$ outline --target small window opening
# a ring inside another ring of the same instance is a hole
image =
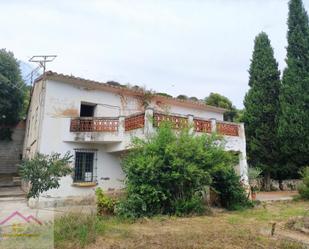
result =
[[[94,115],[95,105],[87,104],[82,103],[81,105],[80,112],[80,117],[93,117]]]

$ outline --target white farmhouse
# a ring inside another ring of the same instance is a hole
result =
[[[175,128],[179,126],[181,122],[187,122],[193,125],[195,134],[217,132],[223,135],[226,141],[226,149],[239,153],[239,164],[236,169],[246,184],[247,176],[246,149],[244,128],[243,124],[224,122],[223,117],[224,109],[206,105],[200,102],[176,99],[158,94],[150,94],[139,88],[131,88],[114,84],[103,83],[61,74],[49,71],[37,79],[33,88],[27,122],[23,158],[31,158],[37,153],[50,154],[54,152],[65,153],[69,150],[74,156],[74,175],[63,177],[59,188],[48,191],[41,195],[40,201],[49,200],[58,201],[69,200],[80,200],[94,196],[94,189],[99,186],[107,191],[119,190],[124,187],[123,183],[124,175],[120,163],[120,155],[129,148],[132,136],[144,137],[154,131],[156,126],[161,120],[168,119],[172,121]]]

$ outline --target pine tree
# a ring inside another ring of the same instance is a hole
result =
[[[245,126],[247,142],[248,159],[250,166],[259,167],[263,170],[265,187],[269,189],[270,183],[270,176],[277,174],[278,164],[278,147],[277,132],[279,105],[280,77],[280,73],[278,69],[278,64],[274,57],[274,53],[270,43],[270,41],[266,33],[262,32],[255,39],[254,49],[249,72],[249,84],[250,88],[244,99],[245,110],[243,120],[245,122]]]
[[[288,42],[287,51],[287,60],[286,58],[287,68],[284,70],[282,82],[282,90],[280,95],[281,111],[279,122],[279,135],[281,142],[281,148],[284,158],[287,163],[285,174],[290,174],[290,177],[294,177],[300,167],[309,165],[309,27],[308,16],[304,8],[301,0],[291,0],[289,3],[288,30],[287,37]]]

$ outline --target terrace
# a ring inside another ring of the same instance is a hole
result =
[[[205,119],[191,115],[169,114],[155,111],[149,108],[144,113],[137,113],[129,116],[109,117],[79,117],[70,119],[70,137],[65,140],[75,142],[85,142],[107,144],[119,143],[124,142],[122,147],[124,150],[124,146],[128,146],[132,136],[142,137],[152,133],[163,121],[169,121],[176,130],[185,127],[191,126],[193,131],[197,134],[210,133],[216,132],[219,134],[232,139],[243,139],[243,124],[219,121],[214,119]]]

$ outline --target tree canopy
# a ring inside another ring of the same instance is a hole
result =
[[[24,84],[22,80],[21,74],[18,62],[15,58],[12,52],[9,52],[2,48],[0,51],[0,125],[14,125],[21,117],[23,109],[25,92],[24,89]]]
[[[281,112],[279,120],[279,135],[281,142],[282,153],[288,165],[287,169],[289,169],[288,173],[293,177],[300,167],[309,165],[309,27],[308,16],[301,0],[291,0],[289,3],[288,28],[287,37],[288,42],[287,51],[287,56],[286,60],[287,66],[283,73],[282,84],[282,88],[280,96]]]
[[[254,44],[254,48],[249,71],[249,84],[250,88],[244,99],[244,103],[245,109],[243,119],[245,126],[247,144],[248,160],[251,166],[259,167],[264,170],[264,174],[270,181],[270,175],[276,174],[279,169],[279,151],[277,133],[279,109],[280,73],[278,69],[278,64],[274,57],[274,52],[269,39],[266,33],[262,32],[255,39]]]
[[[230,100],[226,97],[217,93],[210,93],[210,95],[204,99],[205,103],[208,105],[210,105],[227,109],[228,111],[224,113],[224,120],[229,121],[234,121],[234,120],[237,116],[238,115],[236,107],[233,105],[231,100]]]

